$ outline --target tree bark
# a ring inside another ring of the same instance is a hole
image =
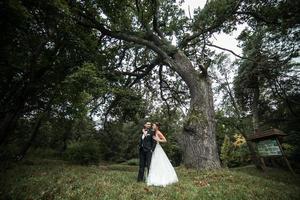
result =
[[[50,100],[49,101],[44,111],[40,114],[36,120],[35,124],[31,133],[31,135],[29,141],[24,145],[19,154],[17,157],[18,160],[22,160],[25,156],[29,149],[33,143],[38,133],[43,120],[48,116],[49,118],[49,114],[51,109],[52,103],[54,99],[56,93],[54,93],[54,94]]]
[[[215,120],[211,82],[206,74],[202,74],[195,70],[190,61],[180,50],[173,57],[173,63],[172,65],[188,86],[191,96],[190,107],[187,118],[184,125],[181,142],[183,149],[183,157],[184,163],[187,167],[191,167],[199,169],[205,169],[220,168],[220,162],[217,148],[215,130]]]
[[[45,113],[42,113],[40,117],[39,117],[35,123],[34,127],[31,134],[29,141],[24,145],[19,154],[17,157],[18,160],[22,160],[25,156],[29,149],[33,143],[37,135],[43,119],[44,119],[45,115]]]
[[[15,125],[19,117],[20,113],[19,111],[11,111],[13,112],[6,113],[3,120],[1,121],[0,126],[0,145],[4,144],[7,138],[14,130]]]
[[[259,129],[259,113],[258,108],[260,92],[258,83],[258,79],[256,76],[256,84],[257,84],[253,89],[253,98],[251,106],[252,117],[253,133],[255,134]],[[248,147],[251,153],[252,159],[256,167],[256,168],[264,170],[263,169],[264,163],[262,163],[262,161],[257,154],[255,149],[255,145],[252,141],[248,141]]]

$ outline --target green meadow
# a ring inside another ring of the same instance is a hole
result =
[[[2,163],[1,169],[0,192],[1,199],[5,200],[16,199],[23,199],[30,200],[34,199],[55,200],[63,199],[74,200],[88,200],[99,199],[103,200],[120,199],[128,200],[141,199],[145,200],[156,199],[169,200],[177,199],[198,200],[215,199],[244,200],[248,199],[255,200],[277,200],[299,199],[300,195],[300,175],[294,176],[287,171],[276,169],[269,169],[265,172],[259,171],[252,166],[242,168],[198,171],[177,166],[176,170],[180,181],[178,183],[164,187],[149,187],[144,183],[136,183],[137,166],[118,164],[104,164],[84,166],[71,164],[65,161],[57,160],[39,159],[41,160],[27,160],[17,163]]]

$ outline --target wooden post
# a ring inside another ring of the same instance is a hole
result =
[[[282,153],[282,156],[289,169],[294,176],[296,175],[291,166],[285,154],[279,141],[277,137],[276,138],[277,144],[278,144],[280,149]]]
[[[274,159],[276,158],[273,157],[269,159],[271,160],[271,162],[274,167],[278,167],[278,165],[275,161]]]
[[[259,157],[261,162],[261,166],[263,171],[266,171],[266,166],[264,160],[264,158],[263,157]]]

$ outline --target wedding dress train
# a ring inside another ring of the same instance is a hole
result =
[[[158,142],[152,155],[152,157],[149,172],[146,182],[147,182],[147,185],[161,186],[165,186],[179,181],[176,173],[173,167],[164,151],[159,143]]]

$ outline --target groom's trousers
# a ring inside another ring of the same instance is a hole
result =
[[[146,151],[142,148],[140,148],[139,151],[139,168],[138,177],[138,181],[143,181],[144,179],[144,172],[146,166],[147,168],[147,175],[149,172],[150,164],[151,162],[152,152],[151,150],[147,151]]]

